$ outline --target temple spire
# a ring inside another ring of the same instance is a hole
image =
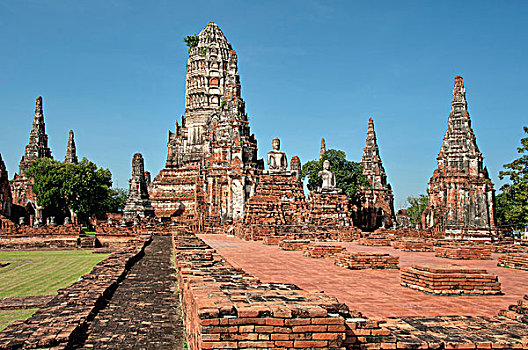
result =
[[[320,154],[319,159],[321,160],[323,157],[326,151],[326,147],[325,140],[324,138],[321,139]]]
[[[76,147],[74,138],[74,134],[73,130],[69,130],[69,135],[66,154],[64,162],[67,163],[77,164],[78,163],[78,159],[76,153]]]
[[[375,174],[379,174],[385,176],[385,172],[383,168],[379,154],[379,150],[378,146],[375,132],[373,119],[370,117],[368,121],[368,127],[367,132],[366,145],[364,149],[364,153],[361,160],[363,167],[364,174],[368,176]]]
[[[21,175],[26,173],[32,162],[39,158],[52,158],[52,153],[48,146],[48,137],[45,131],[45,126],[42,103],[42,97],[40,96],[36,99],[35,108],[35,113],[34,115],[32,129],[30,133],[28,144],[25,149],[25,153],[20,162],[19,167],[19,172]]]
[[[361,164],[363,168],[363,175],[367,177],[371,186],[363,189],[364,201],[360,215],[360,222],[359,226],[365,229],[372,230],[381,227],[391,227],[395,222],[392,188],[387,181],[387,176],[380,157],[374,125],[373,119],[369,117],[368,124],[366,142],[363,155],[361,159]]]
[[[468,111],[464,85],[462,77],[457,75],[454,80],[453,100],[451,104],[452,108],[448,118],[448,125],[437,160],[440,171],[445,173],[460,172],[476,175],[482,171],[482,155],[478,148],[475,135],[471,125],[471,119]]]
[[[467,108],[467,103],[463,78],[457,75],[454,79],[453,98],[451,104],[452,108],[448,118],[447,129],[437,158],[438,166],[429,182],[429,198],[428,205],[422,216],[422,225],[427,228],[432,227],[439,230],[445,230],[446,234],[458,235],[462,233],[489,233],[495,231],[494,190],[487,170],[483,165],[483,156],[478,147]]]
[[[453,95],[452,106],[453,110],[456,110],[458,106],[459,107],[464,108],[462,109],[467,110],[467,100],[466,100],[464,84],[462,76],[458,75],[456,75],[454,81],[454,86]]]

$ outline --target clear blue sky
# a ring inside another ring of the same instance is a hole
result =
[[[479,147],[498,190],[497,175],[502,166],[516,157],[523,126],[528,124],[528,1],[181,1],[141,1],[103,0],[99,1],[3,0],[0,4],[0,148],[11,178],[18,167],[31,127],[35,97],[42,95],[49,143],[56,160],[64,157],[69,129],[75,130],[78,155],[111,170],[119,187],[127,187],[133,152],[143,152],[147,169],[155,176],[164,165],[168,132],[183,112],[187,50],[182,40],[186,35],[198,32],[211,20],[220,26],[238,54],[242,88],[252,129],[259,141],[259,156],[263,157],[271,147],[271,139],[278,135],[289,158],[296,154],[305,162],[318,156],[321,136],[327,140],[327,148],[344,149],[349,159],[360,161],[365,141],[368,117],[373,116],[383,162],[396,197],[396,209],[402,206],[408,195],[425,193],[447,125],[454,75],[464,76],[470,112]]]

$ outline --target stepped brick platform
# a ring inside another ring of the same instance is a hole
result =
[[[306,205],[302,184],[297,178],[296,173],[287,173],[270,175],[264,174],[259,176],[259,182],[256,188],[255,193],[246,203],[245,213],[243,221],[245,226],[252,225],[260,226],[265,225],[288,225],[297,224],[303,222],[303,214],[306,210]]]
[[[196,167],[188,167],[184,168],[168,168],[162,169],[152,182],[149,189],[149,194],[157,217],[171,217],[181,215],[182,210],[185,214],[178,218],[183,220],[188,217],[192,217],[196,214],[197,186],[199,175],[199,169]]]
[[[279,247],[283,250],[304,250],[305,247],[311,243],[311,241],[309,240],[284,240],[280,243]]]
[[[70,348],[82,333],[90,319],[102,309],[115,290],[120,281],[124,278],[128,269],[142,257],[146,242],[144,238],[130,242],[128,247],[112,254],[107,258],[96,265],[89,274],[84,275],[81,280],[66,288],[58,291],[57,295],[43,307],[36,311],[33,316],[24,321],[16,321],[0,332],[0,349],[27,349],[31,348],[46,349],[61,349]]]
[[[519,253],[528,254],[528,246],[526,245],[512,244],[514,243],[507,244],[503,244],[499,243],[492,244],[491,247],[493,253],[500,253],[504,254],[509,253]]]
[[[201,240],[190,232],[182,232],[174,236],[174,247],[178,270],[178,278],[182,296],[182,305],[187,343],[189,350],[208,349],[274,348],[292,349],[297,348],[314,349],[340,349],[345,336],[345,318],[360,317],[360,314],[351,314],[346,306],[335,299],[322,293],[306,292],[291,284],[262,283],[256,278],[232,266]]]
[[[391,246],[391,241],[389,237],[385,236],[366,236],[368,237],[363,237],[358,239],[358,244],[368,246]]]
[[[473,245],[471,246],[444,246],[435,248],[435,256],[439,257],[460,260],[484,260],[491,259],[491,247],[487,246],[481,246]]]
[[[344,247],[336,245],[320,245],[310,244],[304,247],[304,255],[313,258],[331,258],[344,251],[346,251]]]
[[[488,274],[486,270],[482,269],[467,268],[462,266],[438,265],[414,265],[401,269],[401,285],[410,288],[418,290],[426,293],[438,295],[496,295],[501,294],[501,286],[496,275]]]
[[[374,269],[399,269],[399,258],[388,254],[374,253],[366,253],[360,252],[358,253],[344,252],[335,255],[335,265],[353,270]]]
[[[267,236],[263,238],[263,240],[264,244],[269,245],[279,245],[283,240],[287,239],[287,236]]]
[[[349,202],[345,194],[319,193],[312,193],[312,199],[309,205],[309,209],[308,222],[312,225],[327,227],[332,227],[353,226],[351,215],[349,209]]]
[[[497,266],[498,266],[517,269],[524,270],[528,270],[528,254],[520,254],[513,253],[509,254],[503,255],[498,258]]]
[[[392,248],[399,249],[404,251],[425,252],[430,252],[434,251],[433,242],[428,240],[405,239],[400,239],[402,240],[392,241]]]
[[[516,305],[510,305],[507,310],[502,310],[499,312],[499,316],[503,316],[523,323],[528,324],[528,295],[524,295],[523,299],[519,300]]]

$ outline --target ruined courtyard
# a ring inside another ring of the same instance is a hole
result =
[[[460,349],[528,349],[528,241],[508,235],[496,222],[495,190],[477,143],[468,110],[465,82],[461,76],[455,76],[446,131],[428,187],[428,202],[415,225],[406,210],[395,211],[393,191],[383,164],[373,118],[365,120],[366,138],[359,169],[364,181],[353,200],[347,188],[340,188],[341,175],[335,150],[327,150],[325,139],[313,141],[319,150],[319,158],[311,163],[317,182],[306,190],[300,157],[284,153],[278,136],[264,143],[270,150],[259,160],[257,138],[252,132],[242,93],[236,52],[217,24],[211,22],[189,41],[184,114],[168,134],[165,166],[152,179],[141,153],[133,154],[128,192],[122,212],[90,217],[91,232],[73,209],[59,210],[41,205],[34,191],[33,163],[53,158],[45,127],[43,97],[36,98],[32,129],[19,168],[11,180],[0,156],[0,251],[77,251],[107,254],[90,271],[51,295],[6,296],[0,299],[0,310],[36,310],[31,316],[14,321],[0,331],[0,349]],[[70,170],[79,163],[73,130],[69,130],[64,167]],[[0,276],[14,267],[0,260]]]

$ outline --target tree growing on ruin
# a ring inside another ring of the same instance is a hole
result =
[[[363,174],[361,163],[348,160],[344,151],[331,149],[325,151],[321,158],[317,160],[313,160],[306,163],[302,166],[301,175],[303,180],[307,177],[307,187],[312,192],[322,185],[322,181],[318,174],[323,168],[323,163],[326,159],[330,161],[330,170],[336,175],[336,186],[342,189],[349,200],[353,203],[358,203],[360,199],[361,188],[371,187],[368,179]]]
[[[197,46],[199,42],[199,36],[195,33],[196,34],[186,36],[184,39],[184,41],[189,48],[189,53],[190,51],[190,49]]]
[[[428,195],[421,195],[415,196],[409,196],[407,199],[407,212],[410,218],[412,224],[415,226],[420,223],[421,219],[421,215],[427,206],[428,202]]]
[[[34,178],[33,191],[37,199],[38,205],[47,208],[52,208],[58,211],[65,211],[76,214],[79,223],[88,224],[90,216],[103,214],[110,209],[112,194],[110,188],[112,184],[111,173],[108,169],[98,168],[96,164],[84,158],[80,163],[76,164],[59,162],[46,158],[34,161],[29,170],[28,175]]]
[[[507,225],[513,228],[522,228],[528,225],[528,136],[521,139],[521,147],[517,147],[517,152],[522,155],[510,163],[503,165],[504,170],[499,172],[499,178],[502,180],[506,178],[510,181],[504,185],[500,189],[501,193],[497,195],[496,201],[497,203],[497,215],[501,225]],[[524,125],[523,130],[528,135],[528,127]]]

